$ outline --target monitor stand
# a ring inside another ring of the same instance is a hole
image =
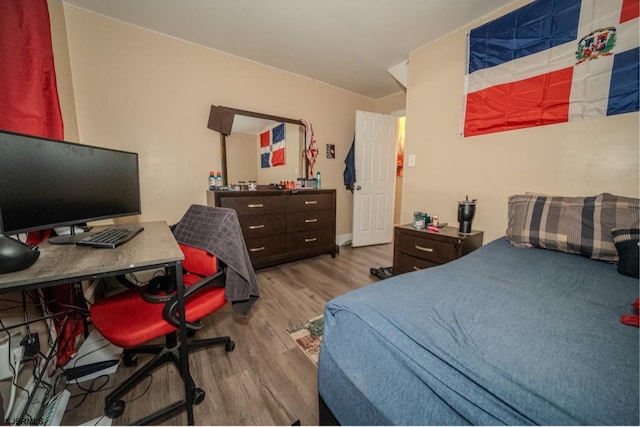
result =
[[[62,235],[50,237],[47,242],[51,244],[62,245],[71,245],[76,243],[81,238],[85,237],[84,233],[90,231],[91,227],[77,225],[69,226],[69,234]],[[80,233],[76,234],[77,231],[80,231]]]

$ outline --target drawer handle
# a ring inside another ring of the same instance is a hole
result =
[[[317,201],[313,200],[309,200],[311,201],[305,201],[305,205],[312,205],[317,204]]]
[[[251,208],[261,208],[265,205],[261,204],[249,204],[248,207]]]
[[[416,245],[414,245],[416,249],[421,250],[419,251],[429,252],[433,252],[433,249],[431,248],[427,248]]]
[[[252,230],[256,229],[260,229],[266,227],[262,224],[260,225],[250,225],[248,228]]]
[[[265,249],[264,245],[263,247],[254,248],[250,248],[249,251],[252,252],[257,252],[265,250]]]
[[[305,223],[314,223],[318,221],[318,219],[316,218],[312,219],[305,219]]]
[[[305,238],[305,242],[313,242],[317,240],[317,238],[313,237],[315,238]]]

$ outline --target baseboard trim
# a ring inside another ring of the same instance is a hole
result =
[[[352,233],[348,233],[348,234],[337,235],[336,238],[336,244],[339,246],[343,246],[348,245],[351,243],[352,237]]]

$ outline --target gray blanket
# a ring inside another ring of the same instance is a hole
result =
[[[216,208],[192,204],[175,228],[173,232],[176,239],[179,243],[202,249],[214,254],[220,261],[227,265],[225,288],[225,296],[227,300],[232,302],[232,308],[237,313],[246,316],[259,297],[259,290],[255,273],[252,266],[235,210],[226,208]]]

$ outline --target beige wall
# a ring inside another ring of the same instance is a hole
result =
[[[457,226],[457,201],[468,197],[479,199],[473,228],[485,230],[484,243],[504,235],[507,223],[507,199],[509,195],[529,191],[565,195],[591,195],[603,192],[639,197],[639,114],[635,113],[465,138],[459,136],[463,97],[463,85],[465,61],[465,34],[471,27],[460,30],[409,55],[405,160],[410,153],[416,155],[416,167],[404,167],[402,222],[410,222],[413,211],[419,210],[438,215],[440,220]],[[528,3],[524,0],[509,9]]]
[[[251,180],[258,181],[258,166],[254,165],[253,159],[259,158],[259,153],[258,146],[259,142],[256,135],[240,133],[231,133],[226,139],[227,147],[227,161],[228,183],[235,184],[239,181],[243,181],[247,182]]]
[[[342,183],[343,162],[354,134],[355,110],[374,110],[374,101],[309,79],[141,29],[64,4],[67,33],[80,140],[84,143],[136,151],[140,154],[142,198],[142,220],[165,220],[172,223],[178,220],[191,203],[206,204],[205,190],[209,170],[220,170],[219,134],[206,127],[210,105],[221,105],[286,117],[306,119],[313,124],[320,152],[315,169],[322,172],[323,188],[337,188],[337,234],[351,233],[352,206]],[[328,160],[323,154],[327,143],[336,144],[336,159]]]
[[[406,106],[406,91],[401,91],[383,98],[381,98],[375,101],[375,108],[374,112],[385,114],[390,114],[398,111],[405,110]]]
[[[504,234],[506,226],[506,203],[508,195],[528,191],[573,195],[595,194],[604,191],[638,197],[639,187],[638,113],[466,138],[459,137],[465,57],[465,28],[410,54],[407,93],[401,92],[375,101],[305,78],[147,31],[49,0],[59,88],[67,139],[140,152],[144,220],[177,221],[190,203],[206,203],[205,190],[208,171],[220,169],[219,135],[205,127],[211,103],[288,117],[307,119],[313,123],[320,152],[315,168],[323,173],[323,187],[338,189],[338,235],[351,234],[352,196],[342,185],[343,161],[353,138],[355,110],[389,113],[407,108],[406,154],[416,154],[416,167],[404,169],[400,222],[410,222],[414,209],[439,215],[441,220],[457,225],[457,201],[468,195],[479,200],[474,228],[485,230],[485,242]],[[325,159],[325,144],[336,144],[336,160]],[[77,137],[73,135],[74,111],[77,111]],[[523,0],[503,13],[528,2]]]

